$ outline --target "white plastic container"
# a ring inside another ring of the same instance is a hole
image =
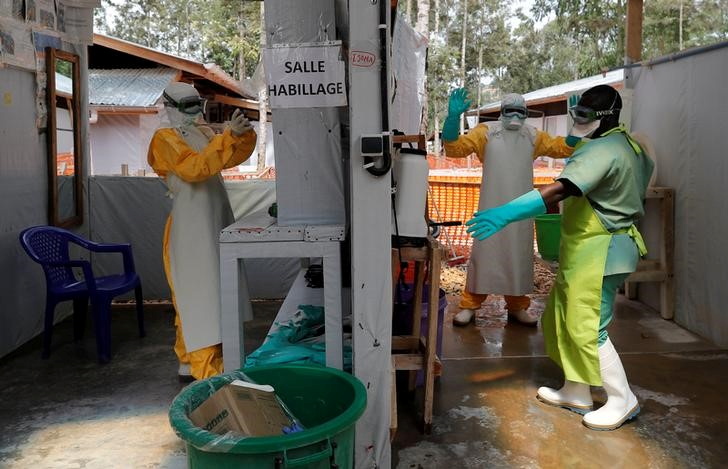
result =
[[[404,237],[425,238],[428,234],[428,226],[426,220],[426,206],[429,168],[425,150],[402,148],[395,151],[393,170],[393,177],[396,184],[395,200],[396,220],[397,227],[395,224],[395,216],[393,212],[392,227],[392,234]]]

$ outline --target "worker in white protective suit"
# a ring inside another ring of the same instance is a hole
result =
[[[463,88],[452,91],[449,100],[448,115],[444,123],[442,137],[447,157],[463,158],[475,153],[483,165],[478,211],[499,205],[533,188],[533,161],[540,156],[562,158],[570,156],[578,139],[567,140],[563,137],[553,137],[524,122],[528,114],[524,98],[517,94],[507,94],[502,98],[499,122],[480,123],[464,135],[459,135],[459,117],[471,105]],[[504,295],[509,318],[524,324],[535,326],[540,315],[529,311],[530,299],[527,295],[533,292],[533,222],[529,220],[512,225],[487,241],[474,240],[467,272],[466,284],[459,306],[460,310],[452,320],[455,325],[464,326],[472,322],[475,312],[491,293]]]
[[[229,124],[221,135],[216,135],[203,121],[204,101],[193,86],[185,83],[175,82],[166,87],[163,95],[170,126],[156,131],[151,141],[148,152],[148,162],[158,175],[165,178],[174,205],[165,228],[163,244],[163,256],[165,271],[172,294],[175,310],[176,342],[174,348],[180,362],[179,379],[203,379],[223,372],[220,319],[221,313],[219,256],[218,241],[220,230],[235,221],[220,172],[224,169],[237,166],[249,158],[256,144],[256,133],[239,110],[235,111]]]

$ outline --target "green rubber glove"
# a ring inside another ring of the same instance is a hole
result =
[[[473,218],[466,222],[468,232],[472,237],[482,241],[493,235],[501,230],[510,223],[534,217],[540,214],[546,213],[546,206],[540,193],[538,190],[533,190],[505,204],[475,213]]]
[[[450,93],[448,105],[448,114],[443,124],[442,139],[445,141],[456,141],[459,135],[459,127],[460,115],[464,113],[471,105],[471,101],[467,97],[467,91],[463,88],[457,88]]]
[[[574,135],[570,135],[565,138],[565,144],[573,148],[582,140],[580,137],[572,136]]]

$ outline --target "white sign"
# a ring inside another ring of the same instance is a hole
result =
[[[334,107],[347,105],[345,81],[345,65],[342,59],[340,43],[317,45],[309,44],[301,46],[277,47],[269,48],[264,51],[264,60],[270,108],[289,108]]]

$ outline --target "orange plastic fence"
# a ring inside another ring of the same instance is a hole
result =
[[[476,159],[469,170],[459,167],[459,174],[437,174],[437,168],[429,175],[428,206],[428,215],[430,219],[437,222],[452,221],[461,221],[463,225],[451,227],[442,227],[438,240],[446,246],[448,258],[463,256],[469,257],[472,239],[467,233],[464,222],[471,218],[473,213],[477,210],[479,199],[482,169],[478,168],[479,163]],[[224,171],[224,179],[275,179],[275,168],[267,168],[261,173],[252,173],[242,174],[232,170]],[[537,167],[534,171],[534,186],[536,187],[553,182],[554,176],[559,173],[551,169]],[[445,159],[447,164],[451,164],[451,159]],[[428,158],[431,162],[430,167],[434,158]],[[457,169],[451,167],[445,169]]]
[[[429,218],[435,221],[461,221],[464,225],[451,227],[441,227],[441,233],[438,239],[448,248],[448,257],[460,256],[469,257],[472,239],[467,233],[464,222],[471,218],[478,206],[481,182],[481,174],[450,174],[446,175],[429,175],[428,208]],[[534,175],[534,186],[538,187],[553,182],[555,174],[553,171],[543,171],[535,170]]]
[[[481,180],[480,176],[429,176],[428,207],[429,218],[435,221],[459,221],[464,222],[471,218],[473,213],[477,210],[479,198]],[[472,239],[466,232],[466,225],[450,227],[441,227],[439,239],[448,249],[448,256],[469,256]]]

